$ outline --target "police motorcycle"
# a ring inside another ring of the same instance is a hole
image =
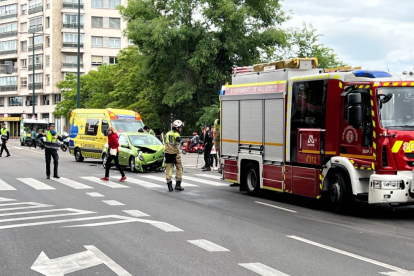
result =
[[[57,139],[62,142],[60,144],[60,149],[64,152],[66,152],[68,150],[70,138],[69,135],[70,134],[64,133]]]

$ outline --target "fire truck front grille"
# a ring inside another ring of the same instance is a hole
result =
[[[406,157],[409,159],[414,159],[414,153],[405,153]]]

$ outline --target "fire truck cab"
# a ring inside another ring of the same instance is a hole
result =
[[[221,154],[224,161],[224,179],[238,184],[251,195],[262,189],[266,189],[320,199],[323,194],[328,199],[334,212],[344,211],[355,198],[373,203],[414,204],[414,188],[412,184],[414,164],[414,78],[407,75],[399,75],[381,71],[359,70],[349,70],[345,72],[328,72],[317,67],[317,59],[296,59],[233,69],[232,84],[223,86],[221,93]]]

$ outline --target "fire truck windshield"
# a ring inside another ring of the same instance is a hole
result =
[[[414,87],[382,87],[377,90],[379,109],[379,116],[382,127],[389,129],[414,130]]]

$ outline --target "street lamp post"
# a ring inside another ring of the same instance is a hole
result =
[[[32,38],[32,51],[33,49],[32,55],[33,53],[32,60],[32,72],[33,76],[32,81],[32,110],[33,116],[37,117],[36,116],[35,111],[35,38],[35,33],[34,31]]]
[[[78,0],[78,15],[77,19],[78,23],[78,34],[77,38],[78,42],[77,49],[77,108],[80,108],[80,8],[81,0]]]

